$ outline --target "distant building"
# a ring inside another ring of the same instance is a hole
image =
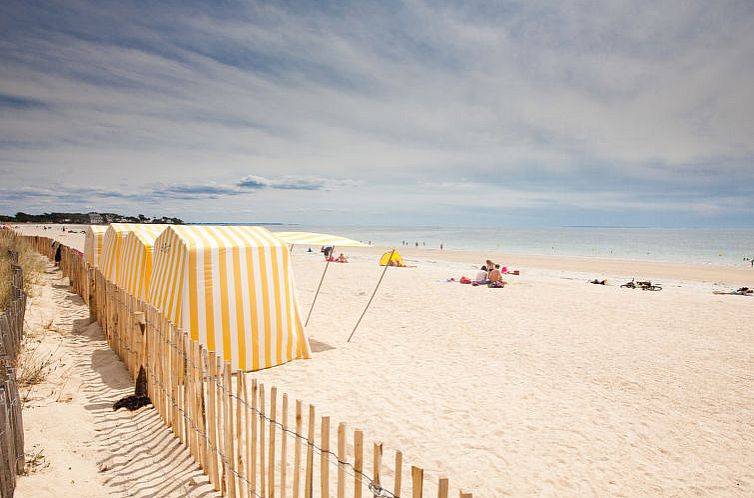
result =
[[[103,224],[104,220],[101,214],[92,212],[93,213],[88,213],[89,217],[89,221],[91,225],[92,224],[98,225]]]

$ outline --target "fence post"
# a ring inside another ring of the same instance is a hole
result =
[[[354,498],[361,498],[362,494],[362,482],[363,460],[363,431],[359,430],[354,430],[354,454],[355,458],[354,465],[355,472],[354,481]]]
[[[337,498],[345,498],[345,492],[346,484],[345,471],[346,451],[346,424],[341,422],[338,426],[338,471]]]
[[[394,468],[395,470],[394,485],[394,489],[393,494],[396,496],[401,496],[402,478],[402,452],[396,449],[395,456],[395,464]]]
[[[300,494],[300,478],[301,456],[301,439],[299,436],[302,432],[302,400],[296,400],[295,417],[295,432],[297,436],[294,441],[295,444],[294,451],[293,498],[299,498]]]
[[[412,491],[413,489],[412,498],[423,498],[423,479],[424,471],[420,468],[413,465],[411,469],[412,479]]]
[[[321,432],[320,436],[321,440],[320,470],[321,480],[321,497],[325,498],[329,498],[329,484],[330,480],[329,475],[329,458],[330,426],[330,420],[329,415],[321,418]]]
[[[287,442],[288,420],[288,395],[284,392],[282,399],[282,421],[281,444],[281,455],[280,462],[281,466],[280,475],[280,498],[286,498],[286,483],[287,453]]]
[[[89,308],[90,316],[90,322],[93,322],[97,320],[97,305],[95,285],[96,285],[96,281],[94,268],[89,267],[87,271],[87,299]]]
[[[307,441],[307,454],[305,476],[305,498],[312,498],[313,486],[313,452],[315,429],[315,407],[309,404],[308,436]]]
[[[275,498],[275,447],[277,402],[277,388],[272,386],[270,393],[270,412],[269,435],[269,446],[268,469],[268,498]]]
[[[8,411],[10,407],[7,403],[7,399],[4,386],[0,386],[0,484],[2,487],[2,496],[12,496],[15,488],[15,460],[15,452],[14,443],[11,432],[11,427],[7,415]]]
[[[441,478],[439,479],[438,488],[438,498],[448,498],[449,484],[449,480],[446,478]]]

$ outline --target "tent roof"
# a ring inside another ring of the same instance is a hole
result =
[[[160,228],[159,230],[138,230],[130,232],[127,236],[131,235],[145,246],[149,247],[153,246],[155,241],[164,230],[164,228]]]
[[[274,232],[275,236],[289,244],[300,244],[332,246],[349,247],[364,247],[367,245],[352,239],[335,235],[307,232]]]
[[[257,226],[193,225],[171,225],[168,229],[174,232],[177,237],[193,248],[230,247],[280,247],[285,244],[274,236],[266,228]]]
[[[163,224],[148,224],[126,223],[111,223],[108,228],[117,233],[140,232],[159,235],[164,229],[171,225]]]
[[[88,228],[94,233],[104,234],[107,230],[108,229],[108,225],[89,225]]]

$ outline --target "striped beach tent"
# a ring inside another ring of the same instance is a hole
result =
[[[138,299],[146,301],[148,288],[153,264],[153,248],[155,241],[164,229],[164,225],[144,225],[144,227],[126,234],[121,243],[121,257],[117,285]]]
[[[85,237],[84,260],[92,267],[97,267],[100,262],[100,256],[102,252],[105,233],[108,227],[105,225],[89,225],[87,228]]]
[[[285,244],[263,227],[239,226],[193,226],[177,225],[168,227],[155,241],[153,266],[148,300],[180,328],[189,332],[192,338],[231,363],[233,367],[247,371],[271,367],[291,360],[310,357],[309,343],[305,336],[295,295],[290,257]]]
[[[160,224],[111,223],[107,229],[104,236],[103,247],[102,253],[100,257],[101,261],[100,269],[104,277],[111,282],[120,285],[121,280],[121,271],[124,252],[123,253],[124,241],[129,233],[135,232],[156,233],[155,237],[169,225]]]

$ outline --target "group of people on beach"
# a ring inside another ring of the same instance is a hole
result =
[[[504,281],[502,277],[503,272],[500,265],[495,263],[491,260],[487,259],[484,265],[482,265],[476,275],[474,280],[472,281],[472,285],[487,285],[493,287],[501,287],[508,283]]]
[[[324,246],[320,248],[320,252],[324,254],[325,260],[330,262],[345,263],[349,262],[346,256],[342,252],[337,258],[333,256],[334,247],[330,246]]]
[[[507,268],[501,266],[488,259],[480,268],[473,280],[463,275],[459,281],[461,284],[469,284],[476,286],[485,285],[492,288],[502,288],[508,283],[502,279],[502,275],[507,273]],[[447,280],[450,281],[455,281],[454,277]]]

